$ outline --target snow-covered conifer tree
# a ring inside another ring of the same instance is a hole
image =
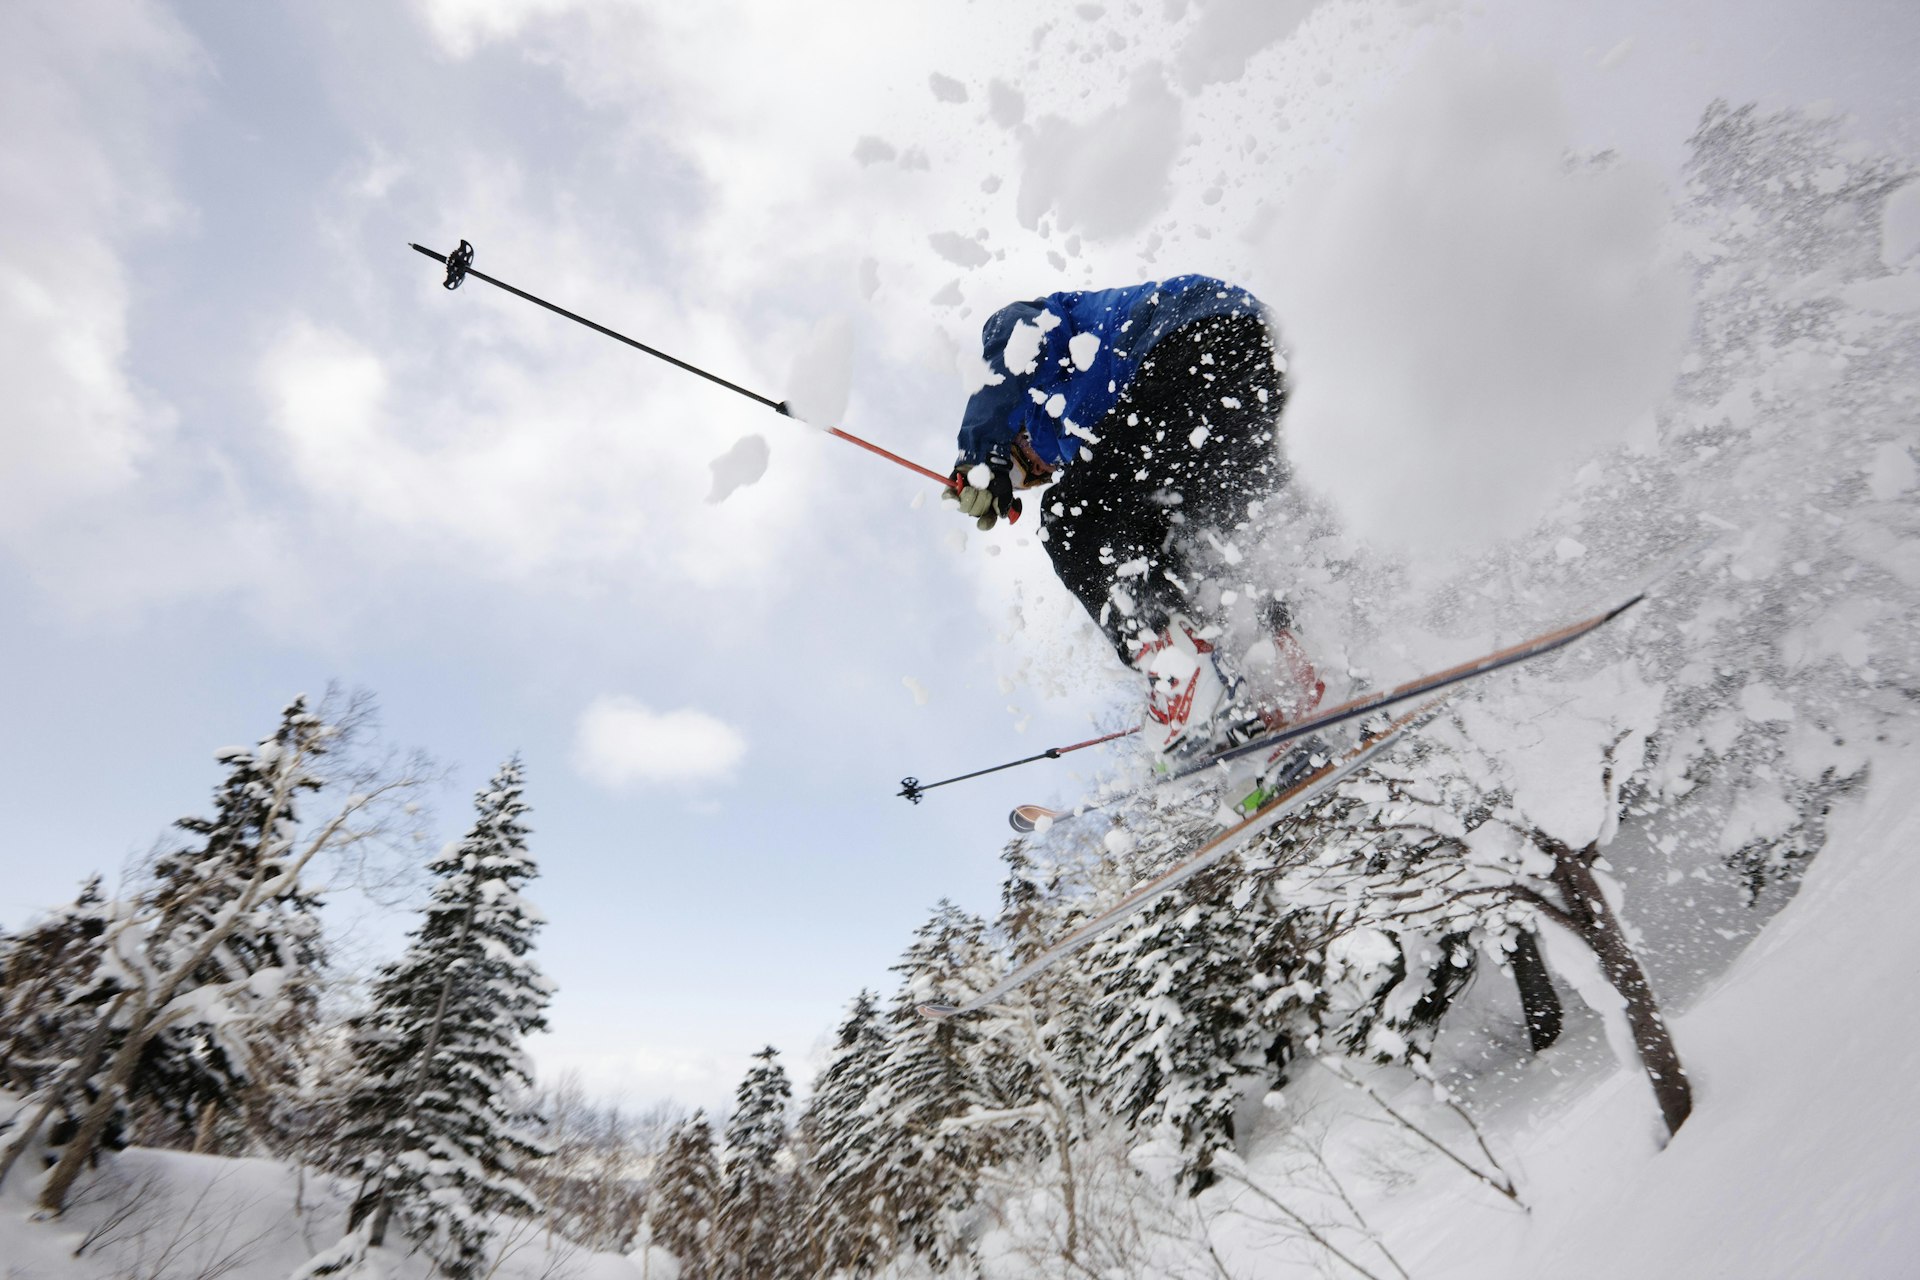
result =
[[[296,727],[287,721],[273,742],[254,749],[231,748],[219,755],[228,767],[211,816],[181,818],[175,826],[199,839],[156,860],[151,884],[140,894],[141,905],[156,914],[155,935],[179,943],[207,935],[235,905],[255,876],[263,872],[272,888],[239,917],[193,979],[196,985],[237,984],[268,975],[279,1006],[271,1017],[256,1015],[244,1024],[199,1022],[171,1026],[152,1038],[128,1091],[151,1115],[145,1129],[171,1129],[177,1138],[212,1118],[215,1109],[232,1113],[249,1106],[248,1085],[289,1084],[299,1071],[296,1055],[316,1012],[318,975],[324,962],[317,896],[284,871],[298,819],[293,797],[321,790],[321,778],[309,775],[296,782],[286,800],[277,804],[272,774]]]
[[[1522,938],[1548,926],[1570,935],[1591,954],[1588,960],[1568,952],[1567,961],[1591,965],[1622,1001],[1630,1035],[1670,1130],[1677,1130],[1692,1108],[1688,1082],[1651,985],[1608,898],[1600,848],[1618,826],[1622,770],[1611,762],[1628,735],[1593,750],[1593,802],[1569,811],[1559,791],[1535,799],[1551,808],[1553,827],[1526,807],[1532,791],[1502,787],[1496,757],[1477,746],[1457,719],[1430,723],[1421,737],[1313,813],[1291,857],[1268,841],[1258,856],[1269,865],[1260,885],[1272,898],[1317,915],[1325,938],[1317,1020],[1329,1043],[1376,1061],[1417,1061],[1424,1053],[1435,1025],[1479,951],[1512,966]],[[1554,833],[1583,820],[1593,827],[1587,844],[1576,849]],[[1573,701],[1561,690],[1555,708],[1564,722],[1576,718]],[[1544,1016],[1537,1007],[1527,1011],[1530,1024]]]
[[[874,993],[862,990],[840,1029],[829,1060],[817,1078],[800,1126],[810,1167],[808,1226],[814,1240],[814,1257],[821,1271],[859,1277],[874,1273],[893,1253],[895,1237],[884,1175],[888,1160],[885,1131],[876,1125],[870,1108],[887,1048]]]
[[[649,1192],[647,1212],[651,1242],[673,1253],[680,1263],[680,1280],[711,1280],[710,1256],[720,1193],[720,1172],[711,1127],[703,1112],[697,1112],[674,1132],[663,1154]]]
[[[19,933],[0,938],[0,1076],[11,1089],[29,1093],[72,1052],[85,1019],[75,1015],[90,1003],[84,985],[98,967],[100,943],[113,911],[101,892],[101,877],[90,877],[73,903]]]
[[[93,970],[81,983],[74,1054],[33,1090],[0,1160],[0,1179],[59,1114],[60,1155],[40,1188],[40,1205],[53,1213],[63,1208],[74,1181],[112,1131],[141,1084],[141,1069],[177,1059],[177,1052],[218,1053],[225,1080],[235,1081],[251,1061],[250,1039],[284,1015],[305,980],[299,968],[317,955],[311,915],[298,876],[320,853],[371,838],[381,830],[380,801],[418,780],[409,773],[366,774],[336,812],[302,840],[293,814],[297,795],[318,789],[321,760],[345,741],[361,708],[350,703],[339,717],[309,710],[303,698],[287,707],[277,733],[254,748],[221,753],[230,775],[220,794],[221,814],[202,835],[220,835],[159,880],[162,891],[113,905],[99,938]],[[210,1078],[200,1061],[171,1075],[168,1086],[194,1087]]]
[[[1224,900],[1232,873],[1207,875],[1168,894],[1100,942],[1088,962],[1099,983],[1102,1004],[1113,1011],[1101,1034],[1095,1087],[1111,1108],[1141,1135],[1169,1139],[1181,1151],[1186,1182],[1196,1192],[1213,1183],[1212,1153],[1232,1145],[1241,1076],[1269,1068],[1268,1049],[1273,1040],[1256,1017],[1261,995],[1252,963],[1259,920]]]
[[[887,1052],[881,1064],[872,1110],[888,1165],[882,1176],[890,1191],[893,1215],[901,1242],[941,1269],[963,1256],[964,1217],[976,1199],[980,1170],[993,1162],[1008,1139],[998,1128],[955,1126],[968,1113],[1003,1111],[1004,1099],[977,1067],[983,1051],[981,1028],[965,1020],[930,1022],[917,1012],[920,1003],[953,999],[986,984],[992,971],[983,921],[943,901],[895,966],[903,980],[887,1016]]]
[[[521,765],[513,758],[476,797],[477,819],[468,834],[428,864],[436,878],[427,909],[401,960],[383,967],[373,987],[373,1006],[351,1029],[363,1070],[347,1101],[342,1149],[363,1187],[348,1224],[370,1245],[379,1245],[394,1212],[454,1277],[471,1276],[483,1258],[491,1214],[540,1212],[517,1172],[542,1150],[523,1102],[532,1081],[521,1041],[545,1025],[543,1013],[553,989],[529,956],[542,918],[520,892],[537,871],[527,848]]]
[[[769,1045],[758,1054],[736,1093],[736,1108],[724,1131],[721,1152],[722,1184],[715,1231],[714,1272],[722,1280],[744,1280],[785,1275],[797,1252],[791,1223],[787,1220],[790,1178],[780,1159],[788,1144],[788,1111],[793,1090],[775,1048]]]

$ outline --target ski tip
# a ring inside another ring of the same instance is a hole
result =
[[[948,1020],[960,1012],[956,1005],[934,1002],[920,1003],[916,1008],[917,1013],[923,1018],[936,1022]]]
[[[1016,832],[1025,833],[1045,832],[1060,815],[1056,811],[1034,804],[1019,805],[1009,813],[1009,824]]]

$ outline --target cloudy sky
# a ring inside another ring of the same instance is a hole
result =
[[[1302,378],[1288,433],[1303,479],[1366,540],[1407,547],[1514,535],[1587,443],[1627,438],[1668,381],[1687,313],[1664,224],[1689,132],[1709,99],[1835,105],[1873,145],[1916,155],[1916,16],[1907,1],[1553,5],[1284,0],[780,4],[766,1],[442,0],[193,6],[137,0],[14,0],[0,15],[0,642],[0,926],[17,926],[205,803],[217,747],[263,735],[289,696],[337,681],[377,692],[388,739],[430,750],[452,773],[435,802],[442,836],[458,835],[469,795],[509,752],[525,755],[549,927],[541,959],[562,988],[539,1060],[630,1098],[718,1102],[763,1042],[805,1060],[859,986],[887,984],[887,965],[938,898],[991,910],[1007,805],[1072,793],[1063,766],[936,793],[916,810],[891,795],[903,773],[932,778],[1082,737],[1136,700],[1020,529],[982,536],[941,508],[929,483],[474,282],[451,296],[408,243],[477,245],[478,267],[944,470],[982,317],[1010,299],[1199,270],[1247,281],[1279,311]],[[405,928],[405,917],[360,921],[348,945],[375,956]],[[1567,158],[1612,149],[1616,161],[1570,177]],[[1530,345],[1547,332],[1571,358],[1548,368]],[[1543,416],[1564,423],[1550,447],[1532,448]]]

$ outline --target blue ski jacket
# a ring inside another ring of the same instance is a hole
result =
[[[1202,275],[1183,275],[1163,281],[1107,290],[1062,292],[1000,308],[983,325],[982,344],[989,380],[968,400],[959,433],[960,467],[1008,460],[1020,436],[1040,463],[1055,470],[1073,461],[1121,396],[1146,356],[1163,336],[1187,324],[1221,315],[1265,314],[1261,305],[1248,291]]]

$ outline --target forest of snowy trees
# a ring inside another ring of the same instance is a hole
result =
[[[70,906],[0,943],[0,1063],[11,1103],[0,1149],[0,1179],[34,1177],[40,1210],[54,1216],[66,1209],[84,1172],[129,1142],[210,1152],[270,1154],[338,1174],[359,1188],[348,1241],[315,1261],[314,1275],[339,1271],[383,1236],[394,1214],[450,1276],[476,1274],[493,1219],[505,1211],[537,1216],[540,1202],[522,1177],[545,1151],[521,1039],[539,1027],[550,989],[528,956],[540,918],[518,891],[536,870],[526,851],[520,763],[510,760],[478,795],[472,830],[430,862],[431,900],[403,958],[379,970],[364,1005],[341,1018],[328,1008],[329,968],[317,912],[322,871],[364,866],[408,831],[408,794],[429,779],[419,759],[367,759],[354,749],[369,712],[365,699],[332,697],[316,705],[294,699],[273,734],[251,748],[227,748],[209,813],[179,820],[180,839],[163,848],[121,896],[107,897],[96,875]]]
[[[117,894],[95,875],[69,905],[0,939],[0,1185],[27,1179],[43,1212],[60,1214],[92,1172],[127,1144],[276,1159],[337,1180],[352,1200],[343,1238],[322,1242],[301,1275],[353,1276],[377,1248],[420,1250],[448,1277],[482,1277],[527,1223],[598,1251],[672,1254],[681,1280],[973,1273],[982,1238],[997,1231],[1037,1274],[1130,1275],[1167,1251],[1205,1259],[1195,1207],[1214,1188],[1239,1187],[1280,1233],[1358,1275],[1406,1274],[1299,1123],[1299,1185],[1255,1183],[1236,1151],[1251,1116],[1271,1128],[1303,1081],[1334,1082],[1487,1195],[1526,1197],[1474,1119],[1473,1074],[1441,1042],[1467,995],[1499,1065],[1551,1047],[1580,999],[1643,1077],[1669,1135],[1699,1106],[1646,953],[1650,931],[1684,952],[1695,880],[1733,876],[1756,922],[1789,899],[1839,803],[1869,782],[1875,744],[1920,693],[1913,447],[1885,431],[1920,348],[1913,307],[1883,300],[1882,210],[1914,175],[1839,141],[1827,121],[1715,106],[1696,134],[1685,215],[1700,292],[1694,351],[1653,443],[1611,456],[1542,538],[1547,553],[1491,556],[1400,617],[1441,633],[1464,599],[1492,599],[1515,630],[1618,592],[1647,567],[1721,529],[1632,620],[1544,667],[1467,692],[1374,766],[975,1019],[929,1022],[917,1006],[974,992],[1215,832],[1217,800],[1202,787],[1153,793],[1006,846],[1002,901],[989,917],[942,902],[904,947],[891,992],[858,992],[801,1098],[773,1046],[756,1054],[729,1115],[625,1114],[533,1080],[523,1049],[552,992],[532,958],[541,918],[522,893],[535,874],[520,761],[508,760],[477,794],[468,832],[425,863],[430,892],[403,952],[351,991],[331,969],[316,910],[322,883],[380,875],[407,846],[425,763],[362,750],[363,704],[295,700],[257,746],[224,750],[211,801]],[[1295,568],[1308,614],[1357,636],[1386,625],[1372,604],[1413,590],[1303,506],[1249,537]],[[1619,866],[1638,867],[1638,919],[1625,907]],[[1412,1081],[1432,1100],[1419,1118],[1394,1101]]]

